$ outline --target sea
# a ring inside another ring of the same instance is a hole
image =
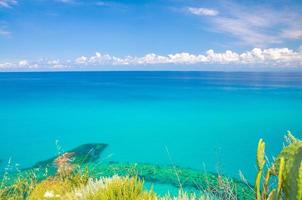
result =
[[[263,138],[266,143],[266,155],[271,161],[283,147],[285,134],[289,129],[297,138],[302,138],[302,73],[296,72],[158,72],[118,71],[120,72],[32,72],[0,73],[0,167],[4,170],[9,163],[20,169],[32,166],[37,162],[57,155],[59,150],[68,150],[87,143],[107,143],[108,147],[101,156],[100,162],[109,161],[139,163],[147,163],[159,165],[175,165],[203,171],[215,172],[238,178],[240,172],[252,183],[256,173],[256,149],[259,138]]]

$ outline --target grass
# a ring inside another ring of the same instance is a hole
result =
[[[93,178],[89,172],[88,167],[83,168],[77,165],[72,162],[73,153],[65,153],[58,157],[54,162],[57,170],[53,173],[49,173],[47,169],[42,170],[29,170],[25,172],[20,172],[14,177],[10,177],[8,172],[11,166],[11,161],[9,164],[0,183],[0,200],[101,200],[232,200],[245,199],[267,200],[271,199],[276,200],[285,199],[302,200],[302,142],[289,134],[287,139],[292,142],[288,146],[284,147],[271,167],[269,172],[278,178],[277,188],[273,189],[267,172],[265,176],[262,174],[265,162],[265,144],[262,139],[259,142],[256,158],[258,169],[257,177],[255,182],[255,189],[251,188],[250,190],[254,196],[238,196],[237,189],[238,183],[235,183],[233,179],[229,179],[218,174],[216,177],[216,183],[213,185],[213,179],[207,183],[204,187],[200,187],[200,194],[191,193],[187,193],[183,190],[181,182],[183,172],[176,167],[173,168],[180,187],[178,195],[174,196],[168,194],[161,196],[157,194],[152,189],[145,189],[142,177],[139,178],[137,168],[129,168],[128,173],[123,172],[122,174],[110,176],[101,176],[97,178]],[[148,167],[148,173],[154,174]],[[247,181],[243,177],[242,184]],[[261,181],[264,177],[265,181]],[[197,176],[191,173],[192,176]]]
[[[11,200],[79,200],[198,200],[227,199],[231,200],[236,199],[232,182],[225,179],[220,179],[220,188],[215,188],[209,185],[209,187],[203,195],[197,195],[193,193],[188,194],[181,189],[176,197],[169,194],[162,196],[157,195],[152,189],[145,189],[143,180],[135,176],[135,170],[129,169],[131,175],[94,178],[89,175],[88,167],[83,169],[76,165],[72,164],[66,155],[62,154],[55,162],[57,169],[56,173],[51,176],[46,171],[41,179],[37,173],[43,173],[38,170],[31,170],[25,173],[20,173],[13,179],[7,175],[2,179],[2,183],[0,189],[0,199]]]

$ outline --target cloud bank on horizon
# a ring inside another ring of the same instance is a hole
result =
[[[146,55],[142,57],[126,56],[128,57],[118,57],[107,54],[102,54],[97,52],[92,56],[81,56],[72,60],[63,60],[57,59],[53,60],[49,59],[41,59],[37,61],[20,60],[19,62],[13,63],[8,62],[0,64],[0,69],[4,70],[19,69],[54,69],[58,70],[63,69],[85,69],[85,66],[93,67],[95,69],[103,69],[100,67],[115,65],[113,66],[150,65],[165,65],[169,64],[174,65],[186,65],[209,64],[227,65],[231,64],[236,65],[248,65],[252,66],[259,65],[268,67],[279,67],[283,68],[290,67],[302,67],[302,47],[298,52],[287,48],[277,48],[263,49],[255,48],[250,51],[245,52],[240,54],[229,50],[222,53],[217,53],[210,49],[204,54],[192,54],[184,52],[180,53],[165,55],[159,55],[152,53]]]
[[[93,0],[89,1],[77,0],[50,0],[44,1],[30,0],[26,1],[10,0],[0,0],[0,71],[49,70],[62,70],[69,69],[80,70],[91,69],[100,70],[118,66],[126,66],[128,70],[133,66],[150,69],[150,66],[172,66],[176,71],[179,66],[189,66],[193,69],[202,69],[214,65],[232,69],[258,69],[262,68],[277,69],[286,69],[291,68],[302,69],[302,2],[295,0],[287,1],[283,0],[271,1],[266,1],[261,4],[251,1],[229,1],[225,0],[213,1],[196,1],[172,0],[168,2],[162,0],[146,1]],[[90,54],[96,52],[94,56]]]

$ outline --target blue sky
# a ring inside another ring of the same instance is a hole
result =
[[[279,0],[231,1],[223,0],[219,1],[195,0],[126,0],[122,1],[98,0],[0,0],[0,71],[21,70],[62,70],[143,69],[154,70],[165,69],[217,69],[274,69],[302,69],[302,0]]]

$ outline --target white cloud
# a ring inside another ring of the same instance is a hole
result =
[[[206,16],[215,16],[219,14],[220,13],[216,10],[207,8],[197,7],[190,7],[186,10],[189,10],[187,11],[195,15]]]
[[[226,33],[242,43],[249,46],[265,47],[271,44],[283,43],[289,39],[302,39],[302,13],[298,10],[294,8],[290,9],[286,7],[276,10],[271,7],[259,6],[244,6],[227,1],[227,3],[220,5],[220,13],[210,12],[212,17],[207,19],[207,21],[210,25],[210,30],[216,32]],[[199,8],[189,8],[190,13],[194,15],[206,15],[204,11]]]
[[[265,49],[255,48],[252,50],[240,53],[229,50],[219,53],[211,49],[202,54],[192,54],[184,52],[166,55],[159,55],[151,53],[141,57],[134,56],[118,57],[112,56],[108,54],[102,54],[97,52],[94,56],[81,56],[72,60],[61,60],[57,59],[53,60],[43,59],[36,61],[21,60],[15,63],[12,62],[0,63],[0,70],[23,69],[46,69],[50,70],[54,69],[75,69],[79,68],[83,69],[92,67],[95,68],[106,66],[138,66],[151,65],[149,66],[158,65],[192,65],[205,66],[211,64],[230,66],[232,67],[238,65],[244,69],[244,66],[263,67],[275,67],[279,68],[288,67],[297,67],[302,68],[302,50],[300,49],[296,51],[286,48],[269,48]]]
[[[19,61],[18,65],[21,67],[25,67],[29,65],[29,62],[26,60],[23,60]]]
[[[0,71],[2,68],[2,70],[14,68],[13,63],[7,62],[3,63],[0,63]]]
[[[302,37],[302,28],[292,28],[294,29],[289,29],[285,30],[282,32],[282,36],[285,38],[292,39],[301,39]]]
[[[9,8],[13,6],[18,4],[17,0],[0,0],[0,7]]]
[[[221,18],[214,19],[215,28],[220,31],[222,31],[230,34],[234,36],[245,43],[246,44],[260,47],[264,46],[268,43],[272,44],[281,43],[281,39],[277,36],[264,33],[260,30],[258,29],[262,29],[257,25],[253,24],[246,21],[241,18],[235,18],[219,17]],[[262,24],[261,27],[263,26]]]
[[[58,59],[54,60],[50,60],[46,61],[47,66],[49,66],[53,68],[65,68],[69,67]],[[38,64],[36,63],[36,65],[40,65]],[[40,62],[43,63],[43,62],[44,61]]]
[[[83,56],[80,57],[75,60],[76,65],[77,64],[85,64],[87,61],[87,57]]]

